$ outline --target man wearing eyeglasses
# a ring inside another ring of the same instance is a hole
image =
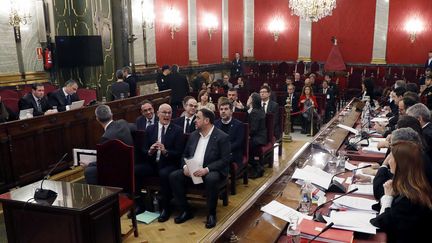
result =
[[[185,109],[184,116],[182,116],[173,120],[173,124],[174,123],[182,128],[183,128],[183,133],[188,134],[193,132],[196,130],[195,126],[195,122],[196,114],[198,106],[196,99],[191,96],[186,96],[183,103]]]
[[[169,183],[169,176],[171,172],[180,168],[180,161],[184,148],[184,142],[182,130],[180,127],[171,122],[172,114],[172,109],[170,105],[166,104],[161,104],[157,112],[159,120],[157,123],[147,127],[146,132],[146,137],[142,151],[146,155],[146,159],[140,163],[136,163],[135,169],[135,173],[137,188],[141,189],[143,186],[143,179],[150,176],[158,176],[160,180],[160,185],[161,213],[158,219],[159,222],[164,222],[169,219],[171,212],[169,207],[172,194]]]

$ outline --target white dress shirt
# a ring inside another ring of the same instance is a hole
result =
[[[204,135],[200,132],[200,138],[197,145],[194,155],[192,160],[199,164],[201,167],[203,166],[205,153],[210,137],[214,129],[214,126],[212,126],[212,127],[206,136],[202,136]]]

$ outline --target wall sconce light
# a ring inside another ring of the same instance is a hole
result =
[[[410,41],[411,41],[412,44],[415,41],[416,37],[417,34],[423,31],[423,22],[416,18],[415,19],[411,19],[405,23],[405,31],[408,32]]]
[[[204,17],[204,25],[208,30],[209,39],[211,40],[212,36],[212,35],[216,30],[218,27],[218,21],[216,16],[211,14],[206,14]]]
[[[173,39],[174,39],[175,33],[180,31],[180,26],[182,21],[180,13],[177,9],[173,9],[172,7],[165,11],[165,15],[164,17],[165,21],[169,26],[171,37]]]
[[[18,27],[21,25],[25,25],[30,22],[31,18],[29,6],[29,3],[26,2],[22,0],[10,0],[9,24],[14,27]]]
[[[269,24],[268,28],[271,33],[273,34],[274,40],[275,42],[278,41],[280,33],[281,32],[284,30],[285,26],[284,27],[284,22],[279,18],[274,18]]]
[[[154,18],[155,20],[154,7],[153,2],[150,0],[142,0],[141,4],[142,10],[143,28],[146,29],[150,29],[154,28]]]

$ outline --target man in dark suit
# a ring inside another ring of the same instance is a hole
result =
[[[202,177],[205,186],[208,212],[207,220],[205,225],[207,229],[216,226],[216,209],[220,184],[225,180],[228,174],[230,157],[230,144],[228,135],[213,125],[215,117],[214,113],[207,109],[201,109],[196,116],[196,124],[197,130],[191,134],[186,145],[182,160],[182,169],[177,170],[170,175],[170,182],[173,193],[181,211],[181,214],[175,218],[175,223],[180,224],[192,218],[194,218],[186,198],[186,188],[191,182],[191,173],[197,177]],[[195,171],[190,171],[185,163],[184,159],[190,159],[191,163],[196,163],[202,168]]]
[[[267,115],[267,113],[272,113],[274,118],[273,127],[274,125],[274,135],[276,139],[279,139],[281,136],[280,124],[279,119],[279,106],[276,102],[271,100],[270,98],[271,92],[271,90],[269,86],[264,85],[260,88],[261,106]]]
[[[132,71],[130,67],[129,66],[125,66],[122,70],[123,72],[124,82],[125,82],[129,84],[129,96],[132,97],[137,95],[136,88],[137,88],[136,83],[135,77],[132,75]]]
[[[144,130],[149,126],[157,123],[159,119],[155,114],[152,102],[148,100],[145,100],[141,102],[141,114],[143,114],[136,119],[136,123],[137,130]]]
[[[176,124],[182,128],[184,133],[187,134],[191,133],[196,130],[195,126],[196,112],[198,105],[196,99],[191,96],[186,96],[183,102],[184,108],[185,109],[184,116],[179,117],[173,120],[173,123]]]
[[[21,98],[20,99],[18,103],[19,109],[22,110],[33,108],[33,116],[38,116],[46,114],[49,114],[54,112],[54,111],[50,109],[52,108],[49,104],[46,96],[44,96],[44,85],[39,83],[35,83],[31,85],[32,89],[31,92],[27,94]]]
[[[239,53],[235,53],[235,58],[232,62],[231,71],[231,77],[238,77],[243,75],[243,60],[240,59],[240,55]]]
[[[221,119],[215,120],[215,126],[229,135],[230,142],[231,146],[231,162],[235,162],[240,170],[243,166],[242,162],[243,158],[244,140],[244,127],[242,122],[232,117],[233,111],[233,105],[228,101],[224,101],[219,104],[219,112]]]
[[[71,79],[65,83],[64,87],[59,89],[48,95],[48,99],[49,103],[53,108],[56,107],[58,111],[65,111],[70,109],[70,105],[74,102],[80,100],[77,94],[76,93],[78,89],[78,85],[76,81]]]
[[[137,189],[141,189],[143,185],[143,178],[151,176],[159,176],[161,189],[161,213],[158,219],[159,222],[164,222],[169,219],[171,212],[169,205],[172,195],[169,180],[170,173],[180,168],[180,162],[184,147],[184,142],[182,129],[171,122],[172,112],[170,105],[166,104],[162,104],[159,108],[157,113],[159,118],[159,122],[146,128],[146,138],[144,143],[143,152],[147,157],[144,162],[136,163],[135,172],[136,183]]]
[[[117,139],[128,145],[133,146],[133,141],[131,133],[131,126],[124,120],[120,120],[114,121],[112,118],[112,113],[110,107],[106,105],[99,105],[95,111],[96,119],[100,125],[104,128],[104,132],[105,131],[100,140],[101,144],[110,140]],[[98,184],[97,175],[97,162],[90,162],[84,171],[85,179],[88,184]],[[85,166],[84,164],[81,165]]]
[[[421,103],[417,103],[406,110],[406,115],[408,115],[414,117],[419,121],[421,126],[422,126],[422,136],[427,146],[427,148],[425,148],[426,153],[432,158],[432,128],[431,117],[431,113],[427,106]]]
[[[130,96],[130,91],[129,84],[125,82],[124,81],[123,71],[122,70],[118,70],[117,69],[116,74],[117,81],[112,84],[111,86],[111,90],[112,100],[117,100],[127,98]]]
[[[287,101],[289,101],[291,105],[291,113],[294,113],[299,111],[299,105],[298,107],[299,98],[298,94],[295,93],[295,87],[293,84],[289,84],[291,85],[288,85],[287,90],[288,95],[287,96]],[[295,116],[291,116],[291,130],[293,133],[294,129],[294,122]]]
[[[429,51],[428,55],[428,59],[425,64],[425,68],[432,68],[432,51]]]
[[[183,75],[179,73],[179,66],[174,64],[171,68],[171,73],[168,77],[169,88],[171,89],[171,105],[173,110],[173,114],[176,114],[177,109],[182,107],[182,102],[184,98],[188,95],[189,91],[189,84],[187,78]]]
[[[158,90],[161,91],[169,89],[169,82],[168,77],[170,73],[170,70],[168,65],[163,65],[160,73],[157,74],[156,82],[158,87]]]
[[[323,80],[322,84],[322,88],[319,92],[319,94],[321,94],[325,96],[326,103],[325,112],[324,122],[326,123],[333,117],[336,112],[335,96],[327,80]]]
[[[227,97],[232,104],[233,106],[233,112],[246,112],[247,110],[246,108],[239,99],[237,89],[233,88],[230,88],[227,93]]]

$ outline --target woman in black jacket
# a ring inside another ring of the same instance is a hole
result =
[[[249,149],[249,162],[252,168],[249,174],[249,178],[257,178],[262,176],[264,171],[263,166],[257,157],[256,158],[257,151],[261,145],[266,145],[267,140],[266,116],[261,106],[261,99],[259,93],[252,93],[248,100],[248,104],[251,108],[248,118],[250,128]]]

